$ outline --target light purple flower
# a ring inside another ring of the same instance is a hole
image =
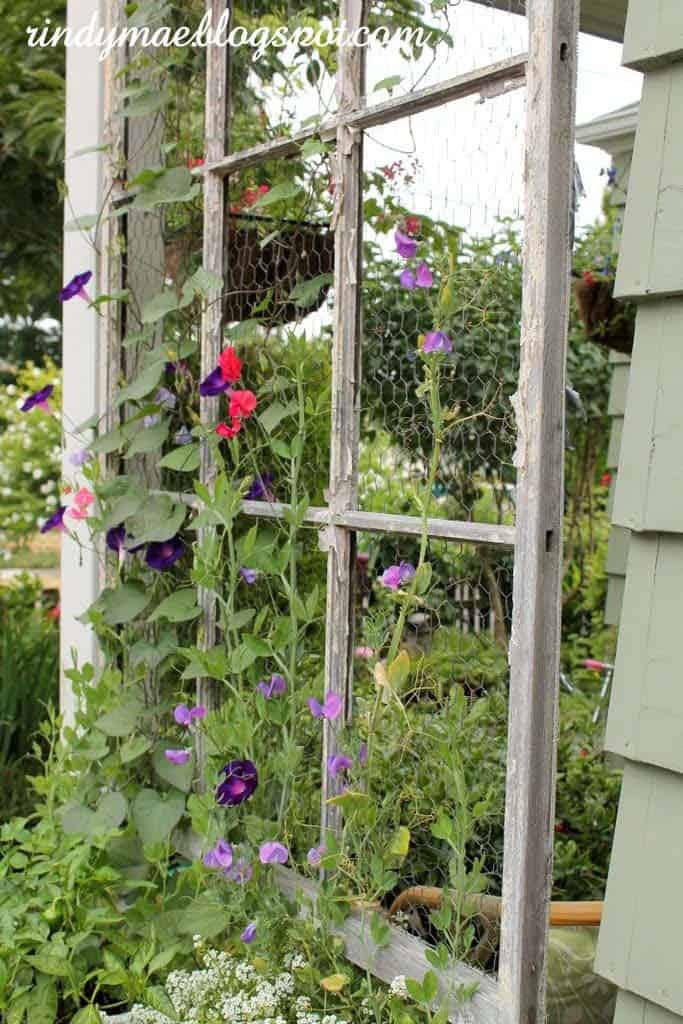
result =
[[[257,928],[256,922],[251,922],[244,930],[241,935],[241,939],[244,944],[249,944],[253,941],[256,936],[256,932]]]
[[[335,777],[340,774],[351,769],[353,762],[349,756],[344,754],[338,754],[328,756],[327,764],[328,772],[331,777]]]
[[[167,749],[164,753],[165,758],[174,765],[181,766],[187,764],[191,755],[191,751],[184,749]]]
[[[314,867],[318,867],[320,864],[323,856],[328,852],[324,843],[316,847],[310,849],[307,854],[307,858],[308,864]]]
[[[247,858],[241,857],[230,867],[224,873],[226,878],[239,884],[244,885],[248,883],[251,879],[253,874],[253,869]]]
[[[331,692],[326,695],[323,705],[314,698],[309,698],[307,702],[310,710],[314,718],[324,718],[330,721],[336,720],[342,712],[343,708],[343,704],[340,696]]]
[[[144,417],[142,422],[145,428],[150,428],[158,424],[161,420],[160,414],[152,414]]]
[[[401,585],[411,580],[415,575],[416,571],[414,566],[407,561],[403,561],[398,565],[391,566],[384,571],[379,578],[380,583],[387,588],[395,591],[399,589]]]
[[[368,759],[368,746],[364,741],[359,748],[358,758],[358,762],[359,766],[364,767],[367,765]]]
[[[249,585],[254,584],[257,578],[258,574],[257,570],[252,569],[245,567],[239,568],[239,574],[245,582]]]
[[[451,341],[445,333],[440,331],[426,333],[423,348],[423,354],[444,353],[451,353],[453,350],[453,345]]]
[[[407,290],[414,290],[416,287],[416,277],[414,273],[410,268],[405,268],[399,276],[399,283],[401,287]]]
[[[177,403],[177,396],[167,388],[163,387],[160,387],[157,392],[155,398],[156,403],[166,409],[173,410]]]
[[[266,700],[270,700],[272,697],[280,695],[286,692],[287,687],[284,677],[278,674],[273,674],[269,682],[263,681],[257,683],[256,690],[261,693]]]
[[[203,862],[206,867],[212,869],[221,869],[225,870],[230,869],[233,861],[233,851],[231,845],[222,839],[217,842],[215,847],[211,849],[204,855]]]
[[[407,259],[411,259],[415,257],[417,251],[418,245],[417,241],[404,232],[397,228],[394,235],[396,246],[396,250],[400,256]]]
[[[289,855],[287,848],[279,842],[275,841],[270,841],[265,843],[260,847],[259,854],[260,862],[265,865],[276,864],[284,864],[287,862]]]
[[[72,466],[80,468],[90,459],[92,454],[89,449],[84,447],[78,451],[70,454],[68,461]]]
[[[399,563],[399,569],[401,581],[403,583],[410,581],[416,574],[416,568],[409,562],[404,560]]]
[[[206,707],[200,705],[190,709],[186,704],[180,704],[174,710],[174,720],[179,724],[188,727],[197,719],[203,719],[207,713]]]
[[[175,433],[174,439],[175,443],[180,446],[185,446],[193,442],[193,436],[190,430],[187,427],[183,427]]]

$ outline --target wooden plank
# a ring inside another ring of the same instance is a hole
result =
[[[510,648],[510,698],[503,882],[503,911],[500,960],[501,1012],[505,1024],[533,1024],[544,1019],[546,956],[554,826],[555,733],[557,716],[561,606],[564,414],[564,392],[570,270],[570,220],[574,155],[573,147],[579,7],[578,0],[534,0],[528,4],[530,44],[528,72],[525,178],[526,182],[523,299],[519,388],[514,402],[517,419],[517,525],[513,595],[513,624]]]
[[[302,144],[312,137],[319,137],[325,141],[334,141],[341,127],[364,129],[392,122],[480,92],[495,94],[496,90],[506,91],[524,85],[527,60],[526,53],[459,75],[440,83],[376,104],[366,105],[359,99],[358,108],[340,109],[339,113],[325,120],[319,125],[313,125],[287,138],[278,138],[207,164],[193,171],[197,177],[210,172],[228,175],[251,166],[259,165],[268,160],[281,159],[298,155]]]
[[[204,180],[203,239],[203,269],[218,278],[221,283],[207,298],[201,324],[201,378],[205,377],[216,367],[223,340],[222,289],[224,274],[226,184],[223,178],[209,173]],[[229,87],[229,47],[213,44],[207,48],[205,131],[205,158],[209,163],[228,150]],[[207,649],[215,646],[217,633],[215,597],[210,591],[200,588],[199,603],[202,609],[197,646]],[[196,682],[197,703],[214,710],[219,704],[220,685],[216,680],[200,679]],[[200,416],[202,427],[212,430],[219,418],[219,397],[200,398]],[[212,484],[215,472],[207,445],[202,445],[200,472],[201,482],[208,486]],[[230,5],[228,0],[206,0],[206,10],[216,26]],[[201,777],[205,760],[201,729],[197,734],[197,758]],[[204,532],[200,531],[200,544],[205,536]]]
[[[346,956],[352,963],[388,984],[399,974],[421,981],[425,973],[434,969],[426,957],[427,946],[420,940],[388,922],[390,940],[386,946],[378,948],[371,939],[369,915],[359,910],[351,913],[342,926],[331,930],[344,940]],[[465,1015],[476,1024],[498,1024],[500,1014],[498,986],[493,978],[465,964],[459,964],[445,972],[438,972],[440,996],[435,1005],[447,1004],[451,1021],[462,1021]],[[277,868],[277,880],[283,894],[291,900],[302,898],[309,902],[314,913],[318,887],[315,882],[285,868]],[[478,984],[477,992],[465,1008],[456,1001],[454,994],[459,985]]]
[[[668,63],[680,60],[683,56],[683,20],[680,0],[630,0],[626,24],[622,57],[622,65],[640,71],[649,71]]]
[[[363,153],[362,132],[341,124],[337,129],[334,178],[336,187],[333,220],[335,231],[334,318],[331,360],[331,380],[332,398],[329,489],[328,504],[332,518],[357,507],[359,438],[360,428],[362,235],[363,231],[362,192]],[[339,694],[345,712],[334,721],[324,719],[321,800],[321,834],[329,828],[338,829],[341,821],[339,808],[327,804],[329,797],[340,791],[343,785],[341,776],[332,779],[326,767],[328,758],[338,751],[339,735],[351,716],[354,615],[353,588],[356,546],[355,534],[332,523],[324,533],[328,552],[325,646],[325,692]],[[359,106],[364,88],[365,48],[349,46],[339,50],[336,88],[339,112],[348,114]],[[351,35],[364,23],[364,0],[340,0],[340,19]]]

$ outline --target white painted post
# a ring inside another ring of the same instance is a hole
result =
[[[66,57],[65,179],[68,195],[65,207],[65,221],[97,212],[102,203],[102,153],[92,153],[74,158],[73,154],[81,149],[101,144],[103,128],[103,68],[97,47],[68,47]],[[73,664],[72,652],[76,650],[79,664],[95,661],[97,652],[93,631],[76,620],[96,598],[100,587],[100,561],[92,550],[82,549],[64,533],[61,556],[61,652],[60,707],[67,725],[72,723],[75,710],[71,686],[63,671]],[[100,317],[78,297],[64,304],[63,315],[63,414],[66,433],[99,411]],[[83,233],[72,231],[64,235],[64,281],[85,270],[92,270],[91,294],[97,294],[99,266],[93,247]],[[67,0],[67,25],[74,33],[92,19],[93,4],[86,0]],[[66,443],[63,468],[64,479],[74,480],[79,472],[68,462],[68,455],[82,446],[70,436]],[[83,523],[72,525],[84,542],[88,536]]]

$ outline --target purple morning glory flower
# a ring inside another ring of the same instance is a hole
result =
[[[219,784],[215,793],[218,804],[222,806],[236,806],[247,800],[254,792],[258,784],[258,774],[255,766],[251,760],[233,760],[224,766],[221,772],[225,777],[225,781]]]
[[[351,769],[353,762],[351,758],[344,754],[339,754],[335,755],[331,755],[327,760],[327,764],[328,772],[331,777],[335,777],[340,774]]]
[[[396,246],[396,250],[400,256],[407,259],[411,259],[415,257],[417,251],[418,245],[417,241],[404,232],[397,228],[394,235]]]
[[[240,937],[242,942],[246,944],[250,944],[254,939],[256,935],[257,927],[256,922],[252,922],[246,926]]]
[[[175,443],[180,446],[185,446],[193,442],[193,436],[190,430],[187,427],[183,427],[175,433],[174,439]]]
[[[272,697],[283,694],[286,690],[287,686],[284,677],[278,674],[273,674],[269,682],[263,681],[259,682],[256,686],[256,690],[262,694],[266,700],[270,700]]]
[[[320,844],[319,846],[310,849],[307,854],[307,860],[309,864],[314,867],[318,867],[321,863],[322,857],[326,854],[327,850],[325,844]]]
[[[279,842],[275,841],[270,841],[265,843],[260,847],[259,854],[259,858],[262,864],[266,865],[275,864],[284,864],[287,862],[289,855],[287,848]]]
[[[228,870],[231,866],[233,861],[233,851],[231,846],[225,840],[219,839],[215,847],[211,849],[204,855],[203,862],[207,868]]]
[[[69,455],[69,463],[73,466],[79,468],[83,466],[91,457],[92,454],[89,449],[85,447]]]
[[[169,410],[173,410],[177,403],[177,398],[175,394],[167,388],[163,387],[158,389],[155,398],[155,402],[160,405]]]
[[[158,571],[165,571],[169,569],[181,558],[185,551],[185,546],[180,538],[177,535],[171,539],[163,542],[152,542],[147,547],[145,558],[146,563],[149,567]]]
[[[119,554],[124,548],[126,536],[126,531],[124,525],[118,525],[120,526],[110,528],[106,533],[106,544],[109,549]]]
[[[441,353],[451,353],[453,350],[453,345],[451,341],[445,333],[440,331],[426,333],[423,348],[424,354]]]
[[[239,574],[245,582],[249,585],[254,584],[257,578],[258,574],[257,570],[252,569],[245,567],[239,568]]]
[[[199,391],[202,397],[210,397],[219,395],[230,391],[231,387],[230,383],[224,379],[220,366],[218,366],[201,382]]]
[[[76,275],[63,287],[59,293],[59,300],[62,302],[68,301],[77,296],[89,303],[90,299],[85,289],[92,277],[92,271],[87,271]]]
[[[181,766],[187,764],[191,755],[191,751],[183,749],[167,749],[164,753],[165,758],[170,762],[175,765]]]
[[[174,718],[177,724],[188,727],[197,719],[202,719],[206,716],[207,712],[205,707],[200,705],[190,709],[186,704],[180,704],[174,710]]]
[[[250,487],[246,495],[247,500],[261,500],[274,501],[275,497],[272,488],[273,479],[272,474],[266,471],[261,475],[255,478]]]
[[[245,885],[251,880],[253,873],[253,869],[249,861],[242,857],[237,860],[231,867],[224,872],[226,878],[241,885]]]
[[[338,694],[330,692],[326,695],[324,703],[320,704],[315,698],[309,698],[307,702],[312,715],[316,718],[324,718],[330,721],[337,719],[342,712],[343,708],[342,700]]]
[[[49,517],[40,529],[40,533],[44,534],[54,529],[65,530],[64,521],[64,517],[66,510],[66,506],[62,506],[60,505],[55,513]]]
[[[51,412],[48,401],[54,391],[54,385],[48,385],[42,389],[28,396],[20,407],[22,412],[28,412],[37,407],[41,409],[45,412]]]

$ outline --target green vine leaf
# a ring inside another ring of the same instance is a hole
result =
[[[116,401],[116,405],[119,406],[127,401],[138,400],[147,395],[158,386],[161,377],[164,370],[164,364],[160,361],[149,366],[139,374],[126,386],[119,390]]]
[[[153,426],[142,429],[134,437],[125,455],[126,460],[134,456],[134,455],[148,453],[156,450],[161,447],[167,439],[169,433],[170,423],[168,419],[165,419]]]
[[[113,589],[109,588],[105,589],[93,607],[97,607],[102,612],[104,620],[109,626],[123,625],[133,620],[142,612],[149,602],[150,595],[141,585],[124,583]]]
[[[197,605],[197,591],[193,589],[183,589],[171,594],[160,603],[148,618],[148,622],[152,623],[161,619],[166,619],[171,622],[180,622],[189,621],[195,618],[200,614],[201,610]]]
[[[144,788],[138,793],[133,802],[132,813],[133,821],[144,845],[162,842],[168,839],[173,829],[179,822],[184,812],[185,806],[185,796],[179,792],[173,792],[163,796],[154,789]]]
[[[159,467],[179,472],[194,472],[199,468],[200,462],[200,445],[197,443],[179,447],[168,453],[160,460]]]
[[[179,503],[173,503],[171,499],[165,495],[153,495],[148,498],[140,509],[128,522],[128,528],[134,540],[130,546],[154,542],[162,542],[170,539],[178,533],[184,522],[187,514],[187,507]]]

